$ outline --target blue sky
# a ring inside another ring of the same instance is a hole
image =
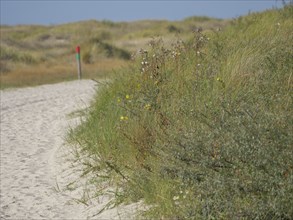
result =
[[[113,0],[104,1],[96,0],[40,0],[1,0],[1,24],[11,25],[24,24],[36,24],[51,25],[92,19],[99,20],[124,21],[130,21],[146,19],[156,19],[179,20],[183,19],[189,16],[207,16],[219,18],[235,18],[239,16],[248,14],[249,12],[262,11],[276,7],[282,7],[282,1],[278,0],[201,0],[176,0],[166,0],[162,1],[150,0],[146,1],[140,0],[132,0],[128,1],[120,0],[113,1]]]

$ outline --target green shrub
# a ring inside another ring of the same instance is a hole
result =
[[[2,47],[0,49],[0,60],[5,61],[21,62],[24,63],[29,64],[33,64],[37,62],[37,61],[31,54],[23,52],[18,52],[14,50],[8,48]]]
[[[174,25],[169,25],[167,28],[170,33],[175,33],[173,32],[178,33],[180,32],[180,29]]]
[[[90,47],[90,51],[87,52],[90,53],[92,60],[94,57],[98,57],[100,56],[110,58],[117,58],[121,59],[128,60],[131,58],[131,53],[126,50],[113,46],[113,45],[103,41],[98,38],[91,38],[88,44]]]
[[[90,52],[91,51],[85,51],[82,55],[82,60],[85,64],[89,64],[93,62],[92,60],[92,56]]]

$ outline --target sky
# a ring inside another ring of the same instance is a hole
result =
[[[147,19],[181,20],[190,16],[206,16],[218,18],[236,18],[240,16],[248,14],[250,12],[257,12],[269,9],[283,6],[282,0],[127,0],[129,1],[121,0],[70,0],[0,0],[1,4],[1,10],[0,21],[1,25],[37,24],[46,25],[53,25],[93,19],[98,20],[125,21],[131,21]]]

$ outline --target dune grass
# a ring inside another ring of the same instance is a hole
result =
[[[98,78],[107,76],[112,72],[130,63],[131,55],[136,53],[142,47],[154,36],[159,34],[171,39],[179,32],[185,37],[189,36],[190,30],[198,26],[202,26],[209,29],[222,27],[230,21],[211,19],[205,23],[201,23],[194,18],[193,21],[177,21],[179,22],[149,20],[144,21],[128,22],[96,21],[92,20],[65,24],[54,26],[40,26],[36,25],[26,26],[1,26],[0,50],[1,80],[1,88],[18,87],[37,85],[62,81],[76,79],[75,48],[78,44],[81,48],[82,68],[85,70],[84,77],[93,77]]]
[[[34,86],[53,83],[58,83],[58,82],[75,80],[78,78],[77,71],[77,64],[74,62],[70,63],[44,63],[31,66],[32,65],[18,65],[15,69],[8,73],[2,73],[1,78],[1,89],[16,87]],[[105,79],[110,78],[114,73],[120,69],[129,65],[129,61],[118,59],[101,59],[100,62],[95,63],[91,64],[82,63],[82,79]]]
[[[142,218],[153,219],[293,219],[293,173],[292,60],[292,13],[293,7],[289,4],[282,9],[253,14],[239,18],[223,31],[196,31],[191,39],[183,40],[179,39],[166,48],[162,39],[155,39],[149,43],[149,47],[140,51],[136,58],[137,62],[130,67],[124,69],[100,90],[88,116],[78,128],[71,132],[69,140],[72,145],[77,147],[81,161],[86,167],[86,172],[98,176],[92,181],[103,179],[111,185],[117,187],[115,204],[143,200],[149,208],[140,213]]]

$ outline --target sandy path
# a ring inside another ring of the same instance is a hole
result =
[[[68,124],[72,122],[68,114],[79,109],[86,108],[94,94],[97,86],[93,81],[86,80],[55,84],[29,88],[1,91],[1,185],[0,203],[1,207],[0,215],[1,219],[87,219],[107,201],[107,198],[103,198],[98,204],[91,204],[87,207],[81,203],[73,202],[72,195],[56,190],[56,185],[66,185],[72,178],[73,171],[68,170],[68,166],[64,160],[61,148],[64,143],[64,136],[68,128]],[[118,219],[117,210],[110,210],[99,216],[95,216],[95,219]],[[78,190],[72,192],[77,194]],[[66,175],[71,172],[71,176]]]

